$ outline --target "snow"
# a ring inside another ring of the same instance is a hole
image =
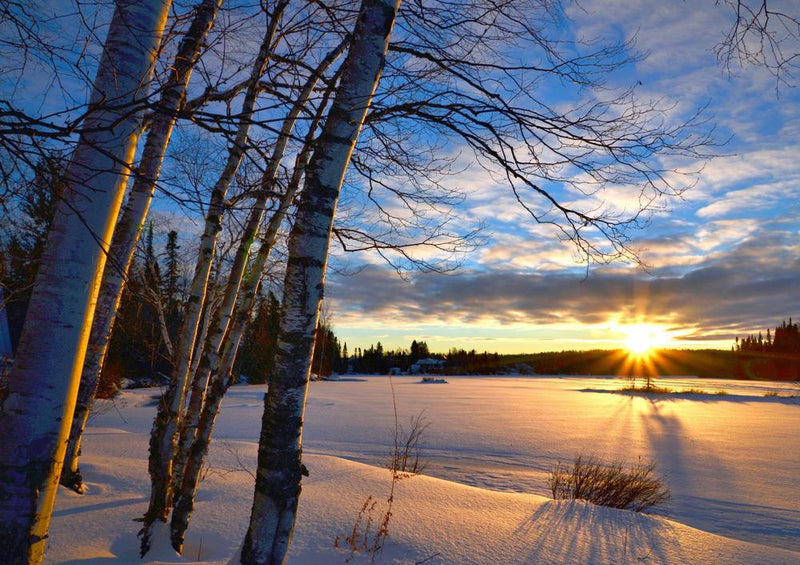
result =
[[[589,564],[644,563],[800,564],[800,460],[796,436],[800,425],[800,399],[764,397],[767,392],[789,388],[779,384],[736,381],[658,381],[674,388],[726,389],[729,395],[668,397],[584,392],[616,389],[623,383],[609,379],[542,377],[450,377],[443,387],[420,386],[418,377],[362,377],[312,383],[306,413],[303,459],[311,474],[304,480],[299,516],[288,563],[296,565],[341,564],[351,555],[343,543],[368,495],[378,500],[373,519],[380,520],[387,507],[392,475],[383,468],[393,438],[392,382],[402,425],[422,410],[429,425],[424,440],[425,475],[401,480],[396,487],[388,540],[375,563],[480,564]],[[224,402],[183,557],[170,550],[164,527],[153,551],[143,560],[138,559],[137,521],[148,505],[147,438],[154,414],[153,389],[128,391],[91,419],[84,444],[83,473],[90,491],[82,496],[60,489],[46,556],[46,563],[93,564],[108,563],[229,563],[238,552],[249,516],[264,386],[233,386]],[[645,515],[547,498],[546,476],[556,461],[570,461],[578,454],[635,462],[639,457],[653,459],[673,492],[673,501],[655,514]],[[371,556],[359,554],[351,562],[368,563]]]

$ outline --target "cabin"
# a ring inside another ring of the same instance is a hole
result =
[[[425,359],[420,359],[409,367],[408,374],[423,374],[432,371],[438,371],[444,368],[445,364],[445,360],[430,358],[423,358]]]

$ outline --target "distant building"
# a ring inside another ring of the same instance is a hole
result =
[[[409,374],[423,374],[433,370],[433,371],[443,369],[446,363],[444,360],[431,358],[425,358],[417,361],[409,367]]]

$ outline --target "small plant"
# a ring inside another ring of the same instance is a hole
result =
[[[626,470],[622,463],[603,464],[593,459],[579,456],[570,467],[559,462],[552,471],[548,483],[554,499],[576,499],[585,500],[597,505],[640,512],[668,501],[671,495],[661,479],[653,473],[656,464],[640,461]]]
[[[388,526],[392,514],[391,509],[393,499],[391,495],[387,501],[389,506],[387,511],[383,513],[377,528],[373,531],[379,511],[378,507],[379,501],[370,494],[363,503],[354,523],[350,534],[343,539],[351,555],[344,561],[348,564],[358,552],[363,552],[370,555],[373,563],[377,555],[382,549],[389,534]],[[340,536],[336,536],[334,543],[334,548],[339,548],[341,544]]]
[[[652,384],[644,387],[633,384],[620,389],[621,392],[646,393],[651,394],[673,394],[679,392],[674,389],[672,389],[665,387],[661,387],[653,385]]]
[[[400,479],[419,474],[424,470],[425,465],[420,458],[420,441],[429,425],[425,420],[423,411],[410,419],[409,427],[405,429],[396,419],[395,426],[394,446],[388,466],[393,475]]]
[[[348,564],[358,552],[363,552],[371,556],[371,562],[374,562],[377,555],[382,549],[389,535],[389,523],[391,518],[396,485],[400,480],[418,475],[424,468],[424,463],[420,458],[420,442],[429,425],[425,420],[422,412],[411,418],[409,428],[405,428],[399,423],[396,399],[393,384],[390,377],[394,415],[394,437],[393,448],[387,467],[391,472],[391,485],[389,495],[386,500],[386,510],[379,506],[379,501],[371,495],[366,498],[359,511],[349,535],[342,538],[351,555],[345,560]],[[341,547],[342,539],[337,535],[333,543],[335,548]]]

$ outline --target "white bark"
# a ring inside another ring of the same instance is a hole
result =
[[[308,167],[307,176],[289,242],[289,256],[284,286],[283,309],[275,373],[271,376],[266,397],[259,447],[257,478],[250,521],[242,552],[242,564],[247,565],[277,565],[285,562],[293,531],[299,498],[301,478],[305,470],[301,462],[302,426],[314,338],[323,291],[330,238],[337,199],[353,149],[381,72],[399,0],[363,0],[348,56],[343,64],[342,79],[326,123]]]
[[[90,114],[67,171],[67,191],[56,212],[31,299],[14,366],[9,379],[9,395],[0,408],[0,535],[5,565],[37,564],[42,561],[85,353],[108,246],[121,204],[140,128],[141,113],[135,107],[145,97],[171,0],[118,0],[89,102],[97,108]]]
[[[204,0],[198,6],[194,19],[180,44],[172,65],[172,72],[163,90],[150,126],[135,180],[121,217],[115,229],[101,286],[83,368],[77,402],[69,439],[61,483],[79,493],[85,490],[79,468],[81,437],[93,402],[127,275],[147,216],[175,120],[175,114],[185,100],[187,87],[193,70],[220,6],[222,0]]]
[[[201,237],[197,263],[177,340],[172,372],[168,388],[159,404],[150,439],[149,470],[151,481],[151,498],[140,535],[142,557],[149,550],[152,525],[155,520],[166,521],[171,502],[172,476],[172,464],[177,442],[182,408],[184,403],[194,347],[219,232],[221,231],[227,191],[241,162],[247,145],[249,133],[260,88],[258,82],[265,70],[273,44],[276,28],[287,2],[280,2],[273,13],[260,49],[253,66],[239,119],[236,136],[230,148],[224,168],[212,191],[203,233]]]
[[[277,173],[298,118],[323,74],[342,53],[347,45],[344,41],[330,52],[308,79],[284,121],[267,167],[262,179],[259,193],[249,215],[230,271],[222,304],[215,312],[197,372],[193,378],[189,405],[183,422],[175,458],[176,496],[176,509],[172,519],[172,545],[180,553],[185,532],[193,504],[197,484],[193,468],[188,479],[186,492],[182,485],[184,477],[183,468],[187,461],[189,449],[193,449],[202,462],[210,436],[210,428],[202,442],[203,448],[192,448],[205,399],[206,386],[212,376],[221,375],[224,383],[226,376],[219,372],[220,358],[220,349],[235,311],[240,288],[247,266],[251,249],[266,210],[267,204],[277,185]],[[278,228],[292,202],[299,183],[294,183],[282,198],[278,208],[271,219],[269,231],[273,232],[264,251],[268,255],[274,243]],[[221,390],[219,400],[227,388],[225,385]],[[316,130],[316,119],[311,129]],[[260,277],[261,269],[254,272]],[[201,469],[195,465],[197,474]]]
[[[171,521],[171,536],[174,549],[180,552],[191,515],[202,468],[212,436],[215,420],[220,410],[221,402],[231,383],[232,372],[239,346],[248,322],[257,302],[259,286],[281,225],[287,214],[299,187],[304,168],[310,155],[310,145],[308,142],[296,160],[294,172],[286,192],[281,199],[278,208],[270,219],[263,235],[260,248],[251,266],[252,275],[246,283],[240,296],[228,330],[225,335],[221,353],[216,354],[210,359],[209,370],[205,372],[203,377],[209,388],[208,394],[202,391],[202,405],[193,421],[194,433],[181,437],[183,453],[179,452],[176,463],[185,466],[181,469],[180,480]],[[315,130],[319,120],[315,120],[311,132]],[[187,419],[192,416],[191,403]],[[192,390],[193,399],[196,391]]]

